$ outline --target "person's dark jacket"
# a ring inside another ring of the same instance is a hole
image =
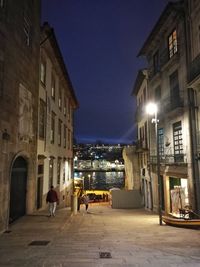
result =
[[[58,202],[58,196],[56,191],[52,189],[50,190],[49,190],[48,194],[47,192],[46,202],[54,203],[52,202]]]

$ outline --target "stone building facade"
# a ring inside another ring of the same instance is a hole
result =
[[[34,111],[38,110],[38,94],[39,72],[39,66],[38,62],[39,54],[40,26],[40,1],[18,1],[4,0],[0,2],[0,160],[0,231],[5,230],[10,222],[27,213],[31,213],[34,209],[35,205],[35,172],[37,164],[37,129],[38,113]]]
[[[186,19],[187,43],[187,66],[188,70],[187,83],[188,92],[189,110],[190,123],[191,139],[191,153],[192,169],[194,184],[194,205],[199,215],[200,213],[200,109],[199,111],[200,103],[200,1],[196,0],[189,1],[185,1]]]
[[[46,195],[50,185],[54,185],[59,193],[60,207],[71,205],[71,197],[73,190],[73,114],[78,105],[76,97],[53,30],[47,23],[40,27],[40,1],[21,1],[1,0],[0,5],[0,232],[7,230],[10,223],[26,214],[30,214],[37,210],[46,208]]]
[[[40,64],[39,102],[39,108],[38,113],[39,119],[38,123],[37,166],[37,194],[36,205],[38,210],[46,207],[46,195],[51,185],[54,186],[59,194],[59,206],[71,206],[71,197],[73,193],[73,114],[78,105],[78,103],[73,88],[59,48],[54,31],[47,22],[42,26],[41,33]]]
[[[160,175],[160,185],[161,197],[160,202],[163,212],[177,214],[179,209],[189,205],[195,209],[194,182],[192,169],[190,127],[190,119],[188,110],[189,104],[188,100],[187,81],[187,53],[186,46],[185,5],[183,0],[177,2],[169,2],[144,44],[139,53],[139,56],[146,56],[148,63],[148,101],[156,103],[158,107],[158,127],[157,138],[159,145]],[[153,209],[158,210],[159,203],[158,184],[159,182],[157,168],[157,151],[156,135],[154,125],[149,125],[149,132],[150,136],[149,143],[149,164],[152,181]]]
[[[141,191],[143,198],[143,202],[146,209],[152,210],[153,206],[152,205],[153,201],[152,194],[152,188],[153,186],[149,162],[150,164],[150,141],[149,137],[150,137],[151,122],[148,115],[145,111],[145,108],[148,103],[149,99],[148,92],[149,94],[148,87],[148,71],[145,69],[139,70],[137,75],[132,94],[136,97],[137,106],[135,119],[137,124],[137,133],[138,139],[136,145],[135,156],[138,160]]]

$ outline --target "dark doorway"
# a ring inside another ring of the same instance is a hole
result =
[[[42,199],[43,185],[43,177],[38,177],[37,184],[37,209],[40,209],[42,206]]]
[[[20,217],[26,214],[26,196],[27,176],[27,163],[25,159],[21,157],[18,157],[14,162],[11,174],[10,196],[10,208],[9,223],[11,223]]]

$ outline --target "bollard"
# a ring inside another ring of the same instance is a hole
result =
[[[71,205],[73,214],[74,215],[78,214],[77,213],[77,204],[78,206],[77,199],[77,193],[75,192],[72,196],[72,207]]]

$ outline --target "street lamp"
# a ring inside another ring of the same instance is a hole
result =
[[[146,110],[147,114],[152,115],[154,115],[154,117],[151,122],[155,124],[155,132],[156,142],[157,160],[157,168],[158,186],[158,206],[159,220],[159,224],[162,225],[162,205],[161,201],[162,197],[161,192],[161,184],[160,167],[160,163],[159,146],[158,129],[158,124],[159,120],[157,119],[157,115],[158,109],[156,104],[154,103],[150,103],[146,106]]]

